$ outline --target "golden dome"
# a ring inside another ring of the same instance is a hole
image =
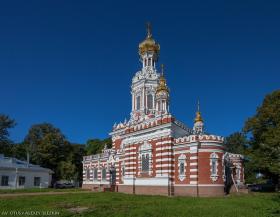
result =
[[[156,91],[157,93],[161,91],[164,91],[169,93],[169,88],[167,86],[165,76],[164,78],[163,67],[164,67],[162,63],[161,68],[162,68],[162,72],[159,79],[159,84]]]
[[[197,122],[203,122],[203,121],[200,111],[200,105],[198,100],[198,109],[196,113],[196,116],[194,120],[195,124]]]
[[[153,40],[151,32],[151,28],[150,24],[147,24],[147,36],[145,40],[139,44],[139,55],[143,55],[145,53],[149,51],[156,52],[154,53],[158,54],[160,50],[160,45],[156,43],[154,39]]]
[[[203,120],[201,116],[201,113],[198,111],[196,112],[195,123],[198,122],[203,122]]]

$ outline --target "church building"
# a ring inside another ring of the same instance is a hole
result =
[[[142,67],[132,78],[131,91],[131,108],[130,119],[114,125],[111,133],[112,141],[112,149],[105,147],[102,153],[83,157],[83,188],[87,188],[97,191],[109,190],[133,194],[200,196],[215,196],[224,195],[226,184],[230,180],[236,190],[244,184],[243,156],[229,153],[225,153],[223,144],[224,140],[222,136],[210,134],[204,131],[204,122],[198,104],[192,128],[187,127],[170,113],[170,92],[165,77],[164,66],[158,72],[157,63],[159,58],[160,46],[152,37],[151,29],[148,25],[146,39],[139,44],[139,54]]]

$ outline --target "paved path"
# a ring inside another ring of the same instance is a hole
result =
[[[28,196],[45,195],[59,195],[68,194],[85,193],[90,193],[93,191],[75,191],[77,192],[73,191],[57,192],[53,191],[55,192],[38,192],[16,193],[6,193],[0,194],[0,198],[11,197],[24,196]]]

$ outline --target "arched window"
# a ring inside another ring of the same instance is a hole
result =
[[[95,182],[98,178],[98,169],[96,167],[94,170],[93,177],[94,175],[94,177]]]
[[[149,154],[142,154],[142,172],[148,172],[149,170]]]
[[[179,173],[180,175],[184,175],[184,166],[185,168],[184,162],[180,162],[180,166]]]
[[[216,153],[212,153],[210,156],[210,162],[211,170],[210,168],[211,172],[211,178],[213,181],[217,181],[218,177],[218,155]]]
[[[178,171],[179,169],[178,173],[180,181],[183,181],[186,177],[186,155],[182,154],[178,157]]]
[[[144,142],[139,148],[139,162],[138,160],[139,165],[141,165],[139,169],[141,170],[141,173],[143,173],[151,175],[152,171],[152,146],[148,141],[144,141]]]
[[[102,171],[102,180],[105,181],[106,179],[106,168],[103,168]]]
[[[141,100],[140,96],[137,96],[136,99],[136,110],[140,110],[140,98]]]
[[[86,179],[89,180],[90,180],[90,169],[88,167],[86,170]]]
[[[147,105],[148,109],[153,109],[153,95],[152,94],[148,94],[147,97]]]
[[[216,159],[212,159],[212,162],[211,169],[212,167],[211,172],[212,175],[216,175],[217,171],[216,168],[217,170],[217,166],[216,162],[217,164]]]

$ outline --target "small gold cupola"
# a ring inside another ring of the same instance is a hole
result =
[[[161,68],[161,74],[159,78],[159,84],[156,91],[157,93],[163,91],[169,93],[169,88],[167,87],[166,80],[164,76],[164,66],[162,63]]]
[[[203,122],[203,121],[200,110],[200,104],[198,100],[198,106],[195,119],[194,120],[195,123],[199,122]]]
[[[148,52],[154,52],[156,55],[157,56],[159,55],[160,47],[160,45],[156,43],[154,39],[152,38],[151,27],[150,23],[147,23],[147,34],[146,39],[139,44],[139,55],[141,56]]]

